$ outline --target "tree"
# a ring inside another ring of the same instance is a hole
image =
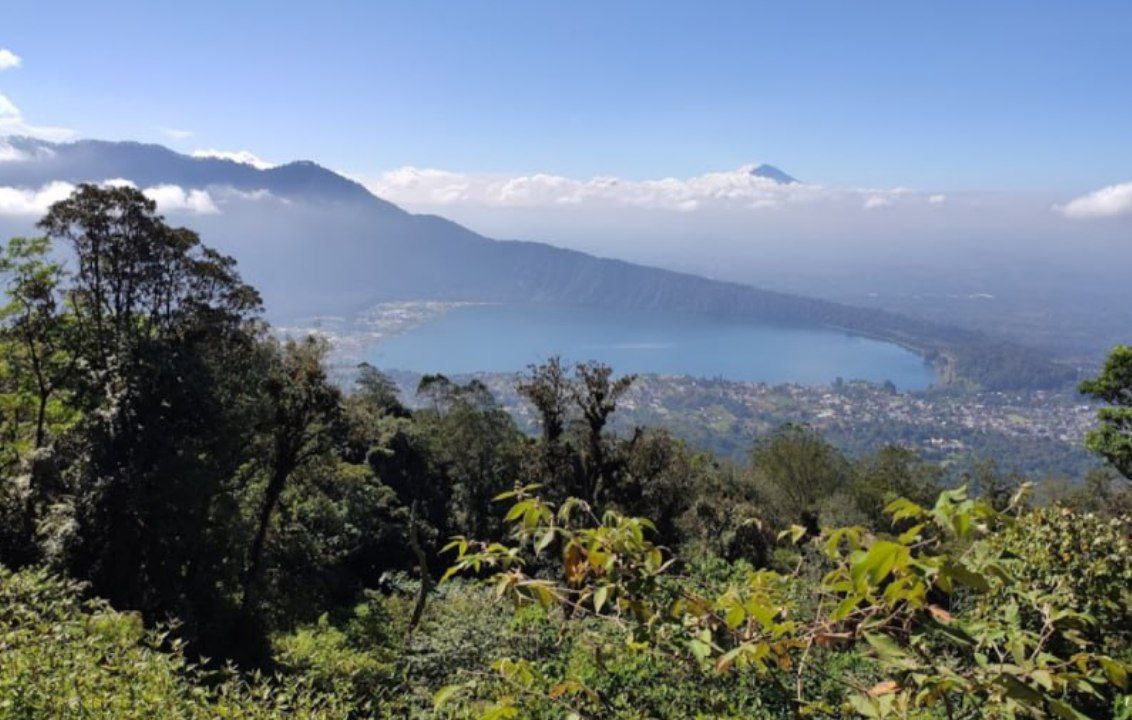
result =
[[[618,400],[627,392],[635,379],[635,375],[627,375],[613,380],[611,367],[602,363],[588,362],[575,365],[575,380],[570,389],[571,398],[580,412],[586,427],[586,452],[584,456],[585,483],[582,496],[598,507],[606,495],[611,470],[604,433],[609,417],[616,409]]]
[[[757,481],[765,490],[765,494],[779,514],[779,520],[785,523],[801,523],[813,535],[819,532],[822,505],[840,489],[848,487],[850,476],[850,467],[844,456],[815,430],[807,426],[788,424],[756,444],[751,453],[751,466]]]
[[[569,380],[559,358],[555,356],[548,359],[546,363],[530,367],[528,375],[516,384],[516,390],[533,404],[538,415],[544,441],[548,444],[557,443],[565,428],[572,391]]]
[[[39,224],[49,238],[70,243],[77,265],[67,294],[74,309],[79,342],[77,348],[89,373],[88,393],[112,399],[116,392],[128,392],[132,386],[122,376],[145,362],[145,346],[156,346],[202,332],[238,332],[262,309],[259,294],[241,280],[235,269],[235,261],[203,245],[195,232],[168,226],[156,211],[156,204],[132,187],[102,187],[83,184],[67,199],[54,204]]]
[[[881,509],[900,496],[922,504],[928,504],[938,493],[943,486],[943,473],[940,467],[926,462],[912,450],[901,446],[887,446],[873,454],[855,462],[853,481],[842,497],[850,501],[852,511],[868,521],[869,526],[875,528],[886,527],[887,521]]]
[[[1099,426],[1087,433],[1085,441],[1086,447],[1102,456],[1126,478],[1132,480],[1132,345],[1117,345],[1110,354],[1100,374],[1095,378],[1082,382],[1079,387],[1081,392],[1109,405],[1098,410]]]
[[[283,346],[278,363],[266,382],[267,400],[271,408],[268,431],[270,445],[267,481],[259,510],[245,573],[244,607],[249,609],[254,603],[262,562],[264,546],[271,520],[288,481],[294,472],[308,462],[330,450],[332,446],[334,428],[340,416],[340,393],[327,379],[323,366],[323,359],[328,349],[326,343],[312,335],[300,342],[289,341]]]
[[[385,374],[368,363],[363,362],[358,365],[358,374],[354,386],[353,396],[370,408],[381,414],[390,414],[400,416],[407,416],[408,412],[400,400],[397,385]]]
[[[58,518],[38,543],[43,555],[66,568],[120,608],[142,610],[147,620],[181,617],[185,636],[208,639],[193,647],[206,653],[225,646],[229,628],[225,619],[239,586],[242,562],[232,562],[247,548],[239,508],[243,475],[261,408],[261,380],[268,365],[258,293],[240,279],[234,260],[206,247],[192,231],[167,225],[153,202],[135,189],[83,185],[68,198],[52,206],[40,224],[48,242],[68,244],[73,272],[56,276],[55,307],[62,318],[69,373],[61,386],[79,421],[56,443],[60,480],[43,502]],[[39,292],[38,317],[49,317],[48,294]]]
[[[45,259],[50,245],[48,238],[14,238],[8,243],[0,260],[0,271],[10,274],[7,292],[9,302],[2,310],[5,336],[13,343],[8,356],[9,365],[21,365],[33,382],[34,403],[32,445],[35,450],[43,447],[47,439],[49,406],[53,397],[63,390],[75,365],[75,357],[67,347],[69,323],[62,306],[66,303],[61,296],[64,277],[61,265]]]
[[[679,539],[678,520],[688,509],[698,493],[708,484],[715,470],[706,455],[693,453],[684,442],[673,437],[666,429],[636,429],[630,438],[618,442],[617,452],[622,464],[620,476],[615,487],[610,488],[610,501],[620,512],[649,518],[654,522],[661,537],[674,540]]]
[[[527,455],[524,476],[549,487],[547,492],[557,499],[580,494],[583,471],[579,455],[563,436],[572,413],[572,383],[558,357],[551,357],[543,364],[530,366],[526,375],[515,384],[516,391],[533,405],[542,431],[537,443],[531,446]]]
[[[10,514],[18,511],[19,517],[8,517],[0,541],[4,555],[17,564],[36,558],[35,536],[49,491],[48,485],[53,475],[52,454],[47,447],[51,438],[75,422],[79,415],[70,403],[69,386],[77,358],[69,346],[73,324],[65,306],[62,288],[65,278],[61,265],[46,259],[50,243],[46,238],[14,238],[4,248],[0,260],[0,271],[8,275],[8,302],[0,311],[0,373],[2,413],[0,427],[4,442],[0,468],[5,474],[26,478],[26,483],[4,487],[0,512]]]

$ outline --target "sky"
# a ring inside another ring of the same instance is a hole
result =
[[[1132,2],[1090,2],[687,2],[259,2],[105,2],[7,3],[0,29],[0,120],[47,136],[157,141],[181,151],[245,151],[273,162],[304,158],[379,184],[394,171],[429,169],[475,177],[552,176],[580,183],[610,176],[629,182],[698,177],[758,162],[772,163],[804,181],[834,187],[912,189],[929,196],[967,191],[1032,191],[1070,200],[1108,189],[1120,204],[1132,176]]]

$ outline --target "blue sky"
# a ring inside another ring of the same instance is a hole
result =
[[[973,189],[1042,189],[1077,193],[1132,179],[1132,2],[716,2],[649,3],[412,2],[294,3],[276,2],[99,2],[7,3],[0,28],[0,45],[21,57],[21,66],[0,73],[0,90],[30,123],[71,127],[82,137],[156,141],[186,151],[199,148],[245,149],[272,160],[311,158],[338,170],[367,175],[406,165],[481,173],[548,172],[577,178],[605,174],[633,179],[693,175],[759,161],[771,162],[804,179],[837,185]],[[189,137],[171,138],[161,128],[189,131]]]

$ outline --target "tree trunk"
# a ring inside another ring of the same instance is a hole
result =
[[[263,504],[261,507],[255,535],[252,544],[244,580],[244,595],[241,607],[246,611],[252,608],[258,588],[259,575],[262,569],[262,558],[271,517],[278,503],[290,472],[285,468],[279,467],[273,473],[266,490]]]
[[[46,437],[46,414],[49,401],[49,395],[45,392],[41,392],[39,396],[36,418],[35,441],[34,447],[38,450],[43,447]]]
[[[420,585],[416,601],[407,630],[407,637],[411,635],[418,625],[423,615],[427,601],[428,594],[431,590],[432,580],[428,565],[426,553],[420,543],[417,531],[416,519],[418,508],[418,501],[414,500],[411,506],[408,533],[409,544],[417,559],[420,577]]]

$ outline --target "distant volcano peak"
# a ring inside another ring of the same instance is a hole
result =
[[[760,164],[749,169],[752,176],[766,178],[772,180],[780,184],[789,184],[800,183],[797,179],[778,168],[768,164]]]

